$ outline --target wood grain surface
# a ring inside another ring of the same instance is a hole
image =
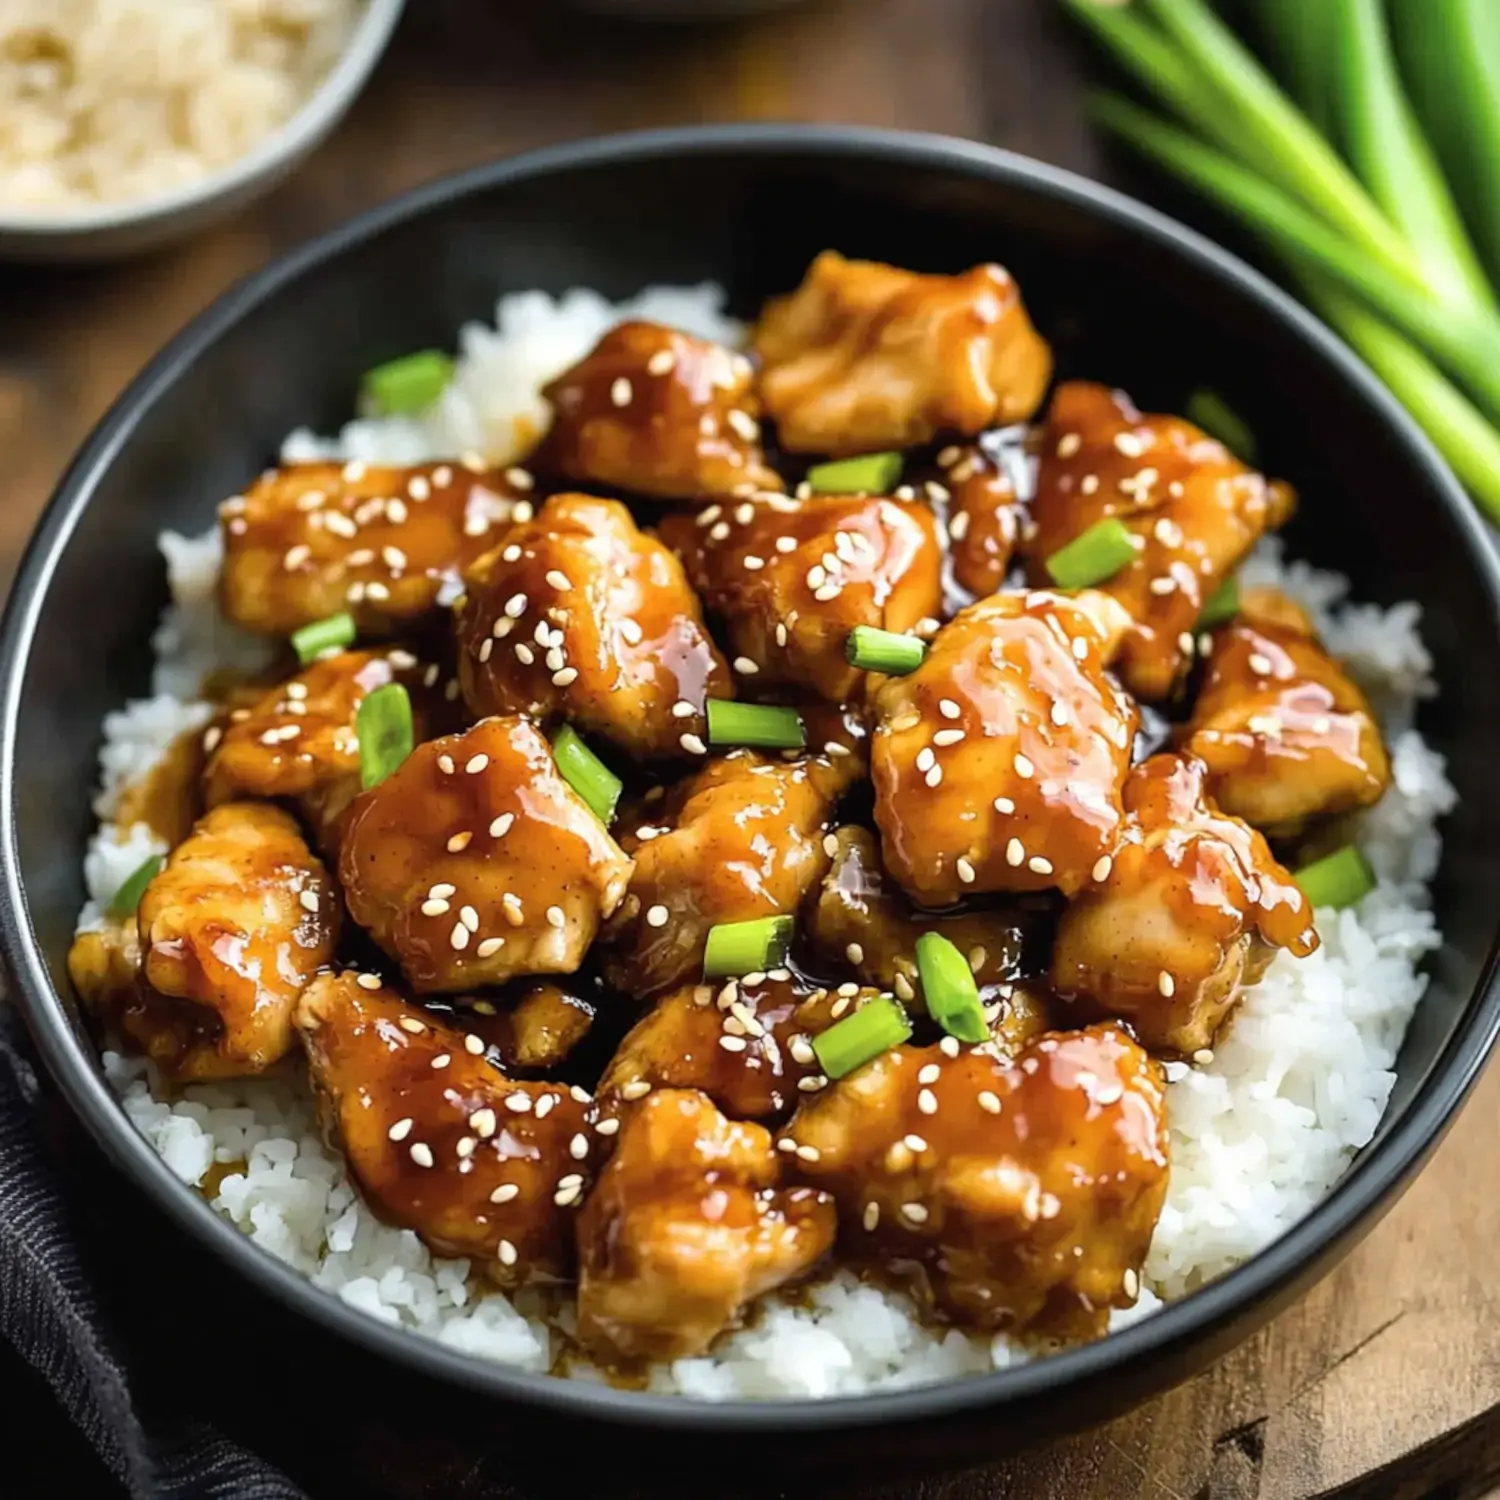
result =
[[[36,515],[67,458],[125,381],[173,331],[233,280],[293,243],[433,175],[539,144],[622,128],[738,117],[847,121],[932,129],[992,141],[1097,176],[1107,169],[1083,121],[1078,53],[1051,0],[856,0],[804,6],[752,21],[669,28],[594,21],[549,0],[410,0],[407,18],[372,85],[337,135],[283,188],[236,220],[181,247],[121,266],[69,270],[0,268],[0,584],[8,579]],[[1329,1280],[1213,1371],[1106,1428],[963,1478],[918,1487],[922,1500],[1041,1500],[1128,1496],[1213,1500],[1483,1495],[1500,1474],[1500,1273],[1500,1200],[1490,1168],[1500,1112],[1500,1074],[1491,1071],[1438,1156],[1404,1200]]]

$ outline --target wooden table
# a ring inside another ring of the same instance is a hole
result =
[[[0,582],[6,579],[60,467],[123,383],[164,339],[234,279],[293,243],[430,176],[538,144],[622,128],[729,118],[800,118],[917,127],[985,139],[1097,176],[1104,165],[1083,121],[1076,52],[1050,0],[856,0],[807,6],[755,21],[668,29],[584,20],[553,0],[413,0],[392,51],[348,122],[293,181],[239,219],[181,248],[124,266],[67,270],[0,268],[0,441],[5,485],[0,511]],[[1442,1151],[1403,1202],[1331,1279],[1215,1370],[1106,1428],[963,1479],[922,1487],[935,1500],[1058,1500],[1121,1496],[1279,1500],[1335,1494],[1384,1497],[1481,1495],[1499,1474],[1500,1330],[1500,1199],[1487,1168],[1500,1115],[1500,1073],[1491,1072]]]

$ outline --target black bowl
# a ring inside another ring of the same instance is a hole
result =
[[[536,153],[433,184],[287,256],[226,295],[173,342],[127,389],[64,478],[22,567],[5,620],[0,782],[5,824],[0,934],[17,993],[42,1055],[70,1102],[119,1168],[186,1230],[277,1300],[395,1366],[516,1405],[533,1432],[608,1428],[615,1461],[638,1466],[708,1443],[716,1454],[783,1467],[960,1463],[1103,1419],[1195,1372],[1282,1308],[1353,1246],[1433,1148],[1474,1080],[1500,1021],[1494,975],[1500,812],[1491,748],[1500,741],[1500,586],[1488,543],[1452,476],[1389,394],[1322,326],[1238,260],[1144,207],[1068,174],[997,151],[952,141],[870,131],[797,127],[727,127],[635,135]],[[249,1243],[170,1173],[116,1107],[70,993],[64,961],[77,909],[101,716],[148,683],[148,640],[165,592],[153,536],[161,525],[199,531],[296,424],[333,428],[346,414],[359,371],[408,348],[448,344],[462,320],[487,316],[499,291],[590,285],[618,298],[652,282],[723,281],[740,313],[792,283],[823,246],[939,271],[997,258],[1015,271],[1036,323],[1053,342],[1062,372],[1118,382],[1150,409],[1176,409],[1198,385],[1215,387],[1257,430],[1267,467],[1296,481],[1305,500],[1289,544],[1296,553],[1351,573],[1362,599],[1418,599],[1443,690],[1422,718],[1462,797],[1462,814],[1449,820],[1436,894],[1445,940],[1399,1063],[1399,1081],[1378,1135],[1326,1202],[1268,1251],[1186,1300],[1105,1341],[1018,1369],[902,1393],[826,1402],[709,1405],[551,1380],[480,1362],[379,1324],[317,1290]]]

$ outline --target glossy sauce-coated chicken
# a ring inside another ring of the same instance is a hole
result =
[[[607,932],[606,973],[614,985],[639,999],[678,983],[699,970],[708,932],[715,924],[793,913],[827,870],[829,858],[824,845],[834,801],[808,762],[772,761],[746,750],[715,760],[660,802],[657,822],[621,835],[623,846],[636,861],[628,895]]]
[[[384,1221],[415,1231],[437,1254],[473,1256],[493,1280],[508,1286],[560,1279],[572,1272],[574,1220],[602,1153],[586,1094],[558,1083],[510,1081],[466,1032],[409,1004],[370,974],[324,974],[306,991],[296,1015],[325,1131],[342,1151],[366,1201]]]
[[[778,1141],[799,1178],[831,1191],[838,1202],[843,1242],[855,1258],[887,1266],[930,1307],[973,1328],[1088,1338],[1103,1333],[1110,1308],[1130,1306],[1167,1185],[1168,1144],[1162,1071],[1122,1029],[1109,1025],[1037,1038],[1010,1062],[988,1049],[897,1048],[808,1099]]]
[[[1069,894],[1088,883],[1111,848],[1121,818],[1120,795],[1137,719],[1135,704],[1104,670],[1118,632],[1118,606],[1100,594],[999,593],[964,610],[935,637],[922,664],[908,676],[889,679],[877,692],[871,764],[885,867],[918,903],[939,907],[982,892],[1060,889]]]
[[[769,1119],[788,1115],[802,1094],[826,1084],[809,1040],[845,1015],[857,1012],[877,991],[850,983],[835,988],[815,987],[778,970],[776,974],[688,985],[661,997],[625,1037],[600,1082],[597,1095],[601,1118],[623,1114],[653,1087],[698,1089],[734,1119]]]
[[[1303,957],[1319,946],[1310,905],[1290,875],[1277,863],[1260,833],[1217,810],[1205,790],[1205,768],[1197,759],[1161,753],[1135,768],[1126,782],[1123,802],[1130,818],[1104,877],[1067,907],[1059,926],[1050,975],[1058,995],[1090,1001],[1098,1012],[1125,1017],[1147,1045],[1189,1054],[1210,1045],[1245,985],[1257,979],[1278,947]]]
[[[754,331],[753,344],[763,363],[761,394],[784,448],[802,453],[853,454],[924,444],[942,433],[969,434],[1029,417],[1040,402],[1051,372],[1051,352],[1031,324],[1013,279],[1000,265],[980,265],[959,275],[924,275],[827,251],[815,259],[798,289],[767,304]]]
[[[1134,623],[1122,647],[1120,670],[1127,687],[1145,699],[1167,699],[1192,661],[1195,625],[1208,597],[1239,564],[1265,529],[1280,526],[1296,501],[1291,488],[1246,468],[1220,443],[1181,418],[1140,414],[1121,391],[1077,380],[1057,387],[1047,418],[1027,552],[1033,582],[1046,581],[1045,560],[1101,520],[1116,516],[1137,539],[1136,556],[1098,586],[1123,603]]]
[[[499,1011],[494,1020],[498,1047],[507,1066],[533,1071],[559,1067],[588,1034],[596,1017],[596,1007],[590,999],[558,984],[542,983],[529,987],[512,1008]]]
[[[719,1332],[735,1323],[753,1298],[808,1273],[830,1248],[835,1234],[835,1209],[825,1193],[803,1186],[780,1187],[780,1167],[768,1132],[757,1125],[728,1120],[701,1093],[664,1089],[651,1095],[621,1129],[618,1146],[579,1218],[578,1333],[586,1348],[607,1359],[668,1359],[701,1353]]]
[[[677,558],[654,538],[639,532],[626,508],[618,502],[571,494],[551,498],[531,523],[511,528],[506,541],[477,562],[470,571],[465,601],[457,616],[460,676],[466,701],[474,713],[524,713],[544,723],[562,718],[606,736],[626,751],[647,756],[682,756],[684,736],[706,740],[705,700],[734,696],[728,668],[704,625],[702,614]]]
[[[320,861],[311,853],[290,816],[266,803],[232,802],[214,809],[199,821],[146,888],[137,912],[142,982],[137,995],[119,1016],[120,1029],[170,1077],[182,1080],[230,1078],[260,1073],[282,1058],[293,1045],[292,1012],[300,993],[333,955],[340,922],[338,897]]]
[[[633,866],[586,803],[559,775],[548,742],[532,724],[519,718],[489,718],[465,732],[419,745],[396,771],[350,804],[339,866],[350,915],[399,963],[407,980],[419,993],[455,992],[527,974],[574,972],[602,922],[621,901]]]
[[[287,635],[305,625],[346,610],[352,613],[362,634],[388,635],[423,621],[459,591],[461,570],[493,545],[504,525],[531,515],[531,476],[521,469],[500,473],[449,462],[396,469],[353,462],[293,464],[267,471],[243,496],[235,496],[219,507],[225,552],[220,582],[220,602],[227,618],[258,634]]]
[[[904,1002],[925,1005],[915,954],[918,937],[927,930],[940,932],[966,956],[980,990],[1005,983],[1019,974],[1025,928],[1016,910],[980,908],[939,915],[920,912],[889,880],[881,864],[877,842],[869,830],[848,825],[834,834],[832,862],[817,898],[807,911],[808,937],[816,949],[833,966],[848,964],[866,982],[892,991]]]
[[[344,812],[361,790],[357,718],[360,705],[370,693],[392,681],[406,685],[413,707],[416,738],[423,739],[435,726],[441,695],[436,689],[436,666],[423,666],[411,652],[396,648],[384,651],[344,651],[313,663],[204,738],[211,752],[205,774],[205,796],[210,806],[241,797],[290,800],[318,833],[319,845],[336,857]]]
[[[1185,748],[1208,766],[1208,789],[1218,806],[1274,836],[1293,835],[1309,821],[1369,805],[1380,799],[1391,779],[1389,760],[1374,715],[1363,693],[1318,641],[1309,623],[1289,601],[1247,596],[1238,619],[1213,634],[1205,677],[1185,734]]]
[[[657,324],[638,321],[617,325],[585,357],[544,389],[553,411],[552,427],[534,462],[539,469],[579,484],[622,488],[662,499],[692,499],[783,487],[777,474],[766,465],[760,443],[759,406],[750,361],[722,346]]]
[[[734,649],[734,666],[745,684],[802,683],[837,705],[850,701],[863,674],[849,664],[844,653],[849,631],[862,624],[904,634],[940,612],[942,558],[932,514],[927,505],[881,498],[828,495],[798,500],[775,496],[711,506],[696,515],[671,517],[660,529],[663,540],[683,558],[688,577],[710,611],[722,617]]]
[[[948,446],[937,456],[943,485],[949,492],[948,518],[949,552],[954,578],[961,587],[977,599],[998,591],[1005,581],[1020,532],[1025,510],[1017,495],[1011,475],[997,457],[979,444]]]

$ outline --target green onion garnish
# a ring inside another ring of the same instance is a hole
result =
[[[1376,887],[1376,878],[1363,854],[1353,845],[1347,845],[1334,853],[1305,866],[1294,873],[1294,878],[1313,908],[1343,908],[1354,904]]]
[[[612,822],[623,783],[590,749],[570,725],[564,725],[553,738],[552,749],[559,773],[607,827]]]
[[[1045,560],[1045,568],[1055,584],[1062,589],[1081,589],[1111,578],[1136,556],[1135,538],[1119,519],[1111,517],[1097,522]]]
[[[812,466],[806,473],[806,481],[813,493],[836,494],[888,494],[896,485],[903,469],[903,457],[900,452],[888,451],[831,461]]]
[[[401,683],[387,683],[367,695],[358,708],[356,723],[359,745],[362,786],[366,789],[376,786],[401,766],[414,748],[414,728],[411,704],[407,689]]]
[[[800,713],[792,707],[747,703],[711,698],[706,701],[709,742],[715,746],[736,745],[776,749],[800,749],[806,745],[805,729]]]
[[[319,620],[300,628],[291,635],[291,643],[302,663],[310,664],[327,652],[340,649],[353,643],[357,633],[353,616],[346,611]]]
[[[1186,405],[1185,414],[1189,421],[1220,442],[1245,464],[1254,464],[1257,450],[1253,433],[1249,427],[1215,392],[1200,389],[1191,395]]]
[[[361,381],[362,402],[376,415],[387,416],[419,413],[431,406],[448,384],[454,371],[454,360],[441,350],[430,349],[416,352],[381,365],[366,372]]]
[[[864,1064],[908,1040],[913,1030],[905,1010],[891,998],[882,996],[874,999],[812,1039],[812,1046],[823,1073],[830,1079],[842,1078]]]
[[[163,866],[163,856],[152,855],[139,865],[120,886],[109,905],[109,910],[112,915],[124,917],[135,913],[146,888]]]
[[[790,947],[794,929],[794,918],[788,914],[715,925],[708,934],[703,961],[703,978],[732,977],[764,972],[782,966]]]
[[[966,959],[952,942],[937,932],[929,931],[919,937],[916,944],[916,958],[927,1010],[944,1031],[962,1041],[978,1044],[989,1039],[990,1031],[985,1019],[976,981]]]
[[[1218,585],[1205,601],[1197,622],[1198,628],[1211,629],[1229,622],[1239,613],[1241,606],[1238,576],[1231,574]]]
[[[926,651],[926,643],[913,636],[899,634],[868,626],[857,626],[852,629],[846,641],[845,658],[856,668],[897,676],[909,674],[922,664]]]

